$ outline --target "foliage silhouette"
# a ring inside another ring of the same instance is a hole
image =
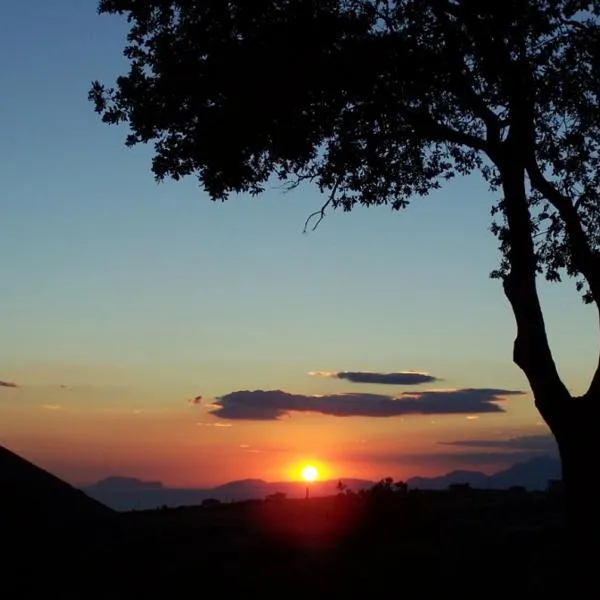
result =
[[[276,492],[266,496],[266,500],[273,502],[282,502],[286,500],[287,498],[287,494],[282,492]]]
[[[558,282],[565,274],[573,277],[586,302],[600,307],[600,113],[600,3],[577,0],[313,0],[178,0],[101,0],[100,13],[125,13],[132,23],[125,52],[132,68],[110,89],[95,81],[89,95],[106,124],[128,123],[127,145],[154,143],[153,171],[157,179],[196,175],[213,200],[224,200],[236,192],[260,193],[273,176],[293,186],[312,181],[327,195],[323,207],[306,226],[316,227],[328,209],[386,205],[395,210],[405,208],[412,197],[425,195],[453,177],[479,171],[499,198],[493,206],[492,232],[498,237],[502,260],[492,275],[500,279],[517,321],[513,359],[528,378],[537,407],[557,439],[563,464],[563,478],[576,532],[598,534],[598,516],[593,498],[585,490],[584,464],[600,450],[600,362],[586,394],[573,398],[558,374],[548,340],[536,285],[539,275]]]

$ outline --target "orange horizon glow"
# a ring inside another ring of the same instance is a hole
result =
[[[501,439],[546,433],[537,414],[527,415],[531,408],[522,403],[513,403],[510,410],[519,418],[518,424],[501,432],[504,413],[486,415],[470,414],[403,417],[384,419],[355,419],[313,414],[298,413],[280,422],[226,421],[209,418],[207,407],[188,404],[187,399],[193,392],[183,386],[172,389],[160,380],[151,389],[134,374],[106,371],[110,384],[95,383],[101,374],[74,371],[8,372],[1,378],[18,383],[19,388],[1,388],[0,401],[2,424],[1,445],[75,486],[91,485],[109,476],[135,477],[143,481],[159,481],[168,488],[207,488],[246,478],[259,478],[269,482],[287,481],[305,486],[307,481],[302,472],[307,465],[317,469],[317,480],[309,486],[315,490],[325,482],[350,479],[374,481],[390,476],[396,480],[439,475],[464,466],[462,453],[450,445],[440,454],[439,442],[476,439]],[[489,474],[511,465],[511,455],[507,454],[506,465],[497,462],[478,463],[478,469]],[[165,395],[176,395],[182,400],[176,405],[164,403]],[[62,387],[61,381],[68,381],[68,390]],[[206,397],[217,395],[209,390]]]

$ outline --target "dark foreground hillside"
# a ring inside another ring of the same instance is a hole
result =
[[[509,594],[534,593],[538,596],[559,588],[563,553],[559,498],[543,493],[460,490],[443,492],[411,492],[407,495],[387,494],[300,500],[279,499],[212,506],[121,513],[85,526],[81,524],[55,531],[17,529],[5,543],[1,598],[89,599],[180,598],[375,598],[438,594],[497,597]]]

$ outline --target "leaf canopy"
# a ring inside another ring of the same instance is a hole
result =
[[[532,103],[533,125],[530,162],[527,174],[531,231],[535,238],[538,267],[551,280],[580,273],[559,199],[575,208],[576,219],[590,251],[598,256],[600,237],[600,3],[569,0],[253,0],[101,0],[99,12],[125,14],[131,25],[125,50],[131,69],[110,88],[94,81],[89,97],[106,123],[128,123],[127,144],[154,143],[153,172],[158,180],[195,175],[213,200],[224,200],[234,192],[260,193],[273,175],[292,186],[310,180],[329,196],[325,205],[350,211],[357,203],[404,208],[412,196],[425,195],[449,178],[479,170],[494,191],[502,187],[497,151],[516,127],[514,105],[521,101]],[[508,240],[502,197],[492,210],[500,217],[492,226],[505,257],[495,275],[506,275]],[[584,290],[587,301],[594,298],[589,290]]]

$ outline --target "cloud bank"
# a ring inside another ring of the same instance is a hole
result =
[[[442,445],[477,448],[506,449],[527,451],[556,452],[557,448],[556,442],[553,436],[549,434],[521,436],[502,440],[468,440],[444,442],[439,442]]]
[[[0,381],[0,387],[12,388],[16,388],[20,387],[15,383],[13,382],[4,381]]]
[[[440,380],[427,372],[411,371],[401,371],[388,373],[361,371],[312,371],[308,374],[312,376],[334,378],[356,383],[394,385],[417,385],[425,383],[432,383]]]
[[[504,412],[503,408],[497,404],[508,396],[526,394],[522,391],[489,388],[468,388],[453,390],[434,390],[405,392],[398,396],[363,393],[349,393],[322,395],[293,394],[280,390],[244,390],[232,392],[216,399],[213,405],[217,408],[211,414],[222,419],[239,420],[278,420],[295,412],[308,412],[341,417],[390,417],[406,415],[430,415],[492,413]]]
[[[373,464],[391,465],[389,468],[405,467],[435,467],[441,469],[463,470],[466,468],[493,465],[503,465],[508,466],[532,458],[542,456],[547,454],[539,451],[483,451],[481,452],[457,452],[415,453],[398,452],[384,453],[356,453],[340,455],[340,459],[361,462],[367,460]]]

